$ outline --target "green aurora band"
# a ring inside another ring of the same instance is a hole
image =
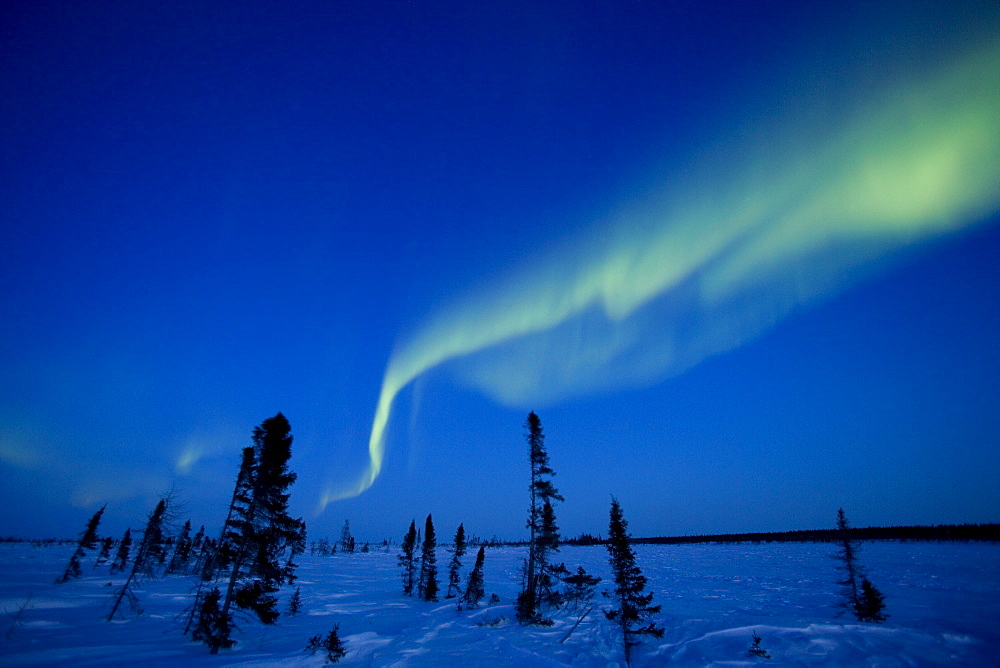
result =
[[[760,334],[800,306],[838,291],[876,270],[880,260],[902,249],[973,225],[1000,208],[1000,41],[993,40],[924,78],[884,87],[855,108],[839,129],[827,127],[822,138],[803,126],[778,128],[785,153],[759,135],[746,155],[757,155],[755,161],[722,160],[727,171],[708,178],[686,178],[684,192],[663,194],[630,208],[500,285],[481,290],[428,319],[411,340],[399,343],[387,364],[369,440],[369,464],[359,480],[345,488],[330,484],[320,501],[320,511],[331,501],[359,495],[371,486],[381,471],[394,400],[407,385],[431,369],[445,365],[467,384],[509,405],[551,401],[602,389],[650,383],[682,372],[710,355],[729,350]]]

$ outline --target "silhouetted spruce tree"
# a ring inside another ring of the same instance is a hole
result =
[[[412,596],[414,587],[416,582],[416,560],[415,553],[417,541],[417,531],[415,525],[415,520],[412,520],[408,531],[405,535],[401,545],[401,552],[396,563],[402,568],[403,591],[404,595]]]
[[[209,646],[224,649],[232,647],[235,643],[230,637],[233,626],[232,616],[229,612],[224,613],[220,605],[221,593],[219,587],[213,587],[204,597],[201,601],[196,618],[197,622],[192,631],[192,639],[203,642]]]
[[[424,537],[421,554],[420,573],[418,583],[418,596],[426,601],[438,601],[437,595],[439,587],[437,577],[436,554],[436,538],[431,515],[428,514],[425,524]]]
[[[354,540],[351,534],[349,520],[345,520],[342,530],[341,539],[341,545],[343,553],[354,553]]]
[[[68,564],[65,571],[55,582],[58,583],[64,583],[72,579],[80,577],[82,572],[81,567],[81,561],[86,554],[86,550],[92,550],[96,548],[98,539],[97,534],[97,529],[106,506],[102,506],[89,520],[85,529],[80,535],[77,547]]]
[[[650,605],[654,594],[642,594],[647,581],[635,561],[635,555],[630,546],[627,524],[618,501],[613,498],[610,514],[608,548],[610,564],[614,573],[615,585],[614,592],[606,593],[619,607],[605,611],[605,616],[619,625],[622,633],[626,664],[631,665],[632,648],[640,644],[635,638],[641,635],[649,635],[661,639],[665,630],[652,623],[636,627],[661,610],[659,605]]]
[[[231,553],[229,582],[223,600],[220,619],[227,620],[233,605],[242,610],[253,612],[263,624],[274,624],[279,615],[275,593],[294,575],[289,570],[292,566],[280,564],[283,554],[297,542],[304,541],[303,522],[290,517],[287,512],[289,496],[287,491],[297,476],[287,468],[292,443],[291,428],[286,418],[280,412],[254,429],[254,464],[251,471],[248,495],[234,494],[231,529],[224,539]],[[229,629],[219,626],[211,636],[210,649],[213,654],[226,645]]]
[[[516,606],[517,619],[523,624],[542,622],[538,609],[544,595],[543,586],[546,580],[543,576],[547,574],[550,554],[558,545],[558,535],[555,525],[554,511],[551,506],[552,500],[563,501],[562,497],[552,483],[550,478],[556,474],[549,465],[549,458],[544,445],[544,436],[540,420],[535,413],[530,412],[525,423],[531,473],[529,514],[527,524],[529,531],[529,553],[525,566],[523,590],[518,594]],[[549,527],[545,526],[546,505],[548,505]]]
[[[855,610],[859,602],[859,582],[862,576],[860,566],[857,561],[857,556],[860,551],[860,543],[851,537],[850,526],[843,509],[838,509],[836,525],[839,549],[836,557],[840,560],[841,564],[838,568],[844,572],[845,578],[837,583],[844,587],[842,607],[846,610]]]
[[[180,534],[175,541],[175,548],[166,571],[168,573],[178,573],[186,571],[188,563],[190,559],[192,545],[192,541],[190,536],[191,526],[190,520],[187,520],[183,526]]]
[[[114,543],[114,539],[110,537],[106,537],[101,542],[101,547],[94,566],[95,569],[100,566],[106,563],[110,557],[110,553]]]
[[[137,608],[137,600],[131,588],[134,583],[144,577],[153,576],[164,552],[164,536],[163,532],[169,503],[172,497],[168,496],[161,499],[149,517],[141,540],[135,554],[132,569],[126,581],[118,591],[112,609],[107,618],[108,622],[113,619],[123,600],[128,600],[133,608]]]
[[[110,568],[110,572],[114,574],[118,572],[123,571],[130,557],[130,550],[132,542],[131,533],[130,529],[127,529],[120,542],[114,559]]]
[[[342,657],[346,655],[346,651],[339,637],[339,623],[332,629],[322,641],[319,635],[311,637],[307,645],[306,650],[314,653],[322,648],[326,651],[326,661],[330,663],[337,663]]]
[[[233,494],[219,538],[214,542],[213,549],[208,551],[202,564],[201,575],[203,581],[211,581],[221,572],[226,571],[236,555],[237,547],[232,541],[236,539],[236,533],[232,527],[237,518],[237,509],[247,510],[251,501],[255,462],[255,448],[247,445],[242,451],[241,462],[236,481]]]
[[[596,585],[601,581],[600,577],[590,575],[582,566],[578,566],[576,573],[563,577],[562,580],[568,587],[565,593],[566,602],[571,605],[573,609],[577,609],[581,605],[587,604],[593,597]]]
[[[884,601],[884,595],[876,589],[868,579],[864,576],[861,583],[861,593],[859,597],[859,601],[855,609],[855,613],[858,620],[865,622],[884,622],[887,618],[883,611],[885,606]]]
[[[564,563],[553,564],[553,554],[559,551],[559,537],[558,528],[556,524],[554,510],[548,498],[543,504],[541,530],[537,538],[538,550],[541,555],[539,571],[537,575],[538,583],[538,592],[537,601],[539,605],[544,604],[552,608],[558,608],[564,600],[562,592],[555,588],[556,583],[569,574]]]
[[[460,577],[461,559],[464,555],[466,550],[466,543],[464,525],[460,524],[455,534],[452,552],[452,558],[449,564],[449,586],[446,594],[446,598],[454,598],[457,594],[461,593],[460,584],[461,579]]]
[[[296,589],[289,601],[287,612],[288,616],[296,616],[302,611],[302,604],[300,587],[296,587]]]
[[[477,555],[474,567],[468,577],[466,589],[460,601],[470,608],[475,608],[485,595],[484,588],[484,577],[483,573],[484,559],[484,546],[480,546]]]

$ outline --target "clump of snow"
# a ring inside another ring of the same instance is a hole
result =
[[[71,554],[72,546],[34,547],[26,544],[0,544],[0,665],[226,665],[323,664],[323,656],[303,651],[310,637],[327,634],[336,623],[347,653],[341,664],[371,666],[608,666],[625,665],[619,635],[598,609],[591,613],[568,636],[581,611],[555,612],[553,627],[523,627],[512,621],[524,549],[503,547],[486,550],[485,592],[499,595],[500,603],[460,612],[453,599],[430,603],[402,596],[395,550],[298,558],[303,612],[267,628],[248,618],[239,621],[238,646],[214,656],[181,634],[197,582],[193,577],[175,576],[146,581],[137,591],[144,614],[106,623],[113,589],[124,579],[85,561],[82,579],[61,585],[52,584]],[[838,614],[839,578],[830,544],[738,544],[635,546],[637,562],[649,580],[648,589],[663,609],[656,622],[667,629],[662,640],[649,640],[636,651],[634,665],[998,665],[1000,653],[1000,545],[987,543],[866,542],[862,563],[886,598],[889,620],[883,624],[864,624]],[[597,590],[609,587],[611,575],[604,547],[563,547],[558,557],[573,571],[578,564],[604,579]],[[771,659],[748,654],[755,633]],[[286,588],[280,608],[284,610],[295,586]],[[31,597],[15,626],[12,618]],[[599,595],[593,603],[609,607]]]

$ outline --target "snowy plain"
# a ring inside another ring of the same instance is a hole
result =
[[[487,548],[485,564],[486,595],[496,594],[501,602],[459,612],[451,599],[432,603],[402,596],[396,547],[328,556],[301,555],[298,574],[304,608],[296,617],[284,615],[270,628],[250,619],[239,620],[238,645],[215,656],[181,633],[197,582],[194,577],[174,575],[142,583],[137,591],[143,614],[127,610],[124,617],[107,623],[112,591],[124,578],[110,575],[106,566],[93,568],[93,552],[84,563],[83,578],[55,586],[74,547],[0,543],[0,665],[151,666],[206,665],[323,665],[324,654],[303,651],[310,637],[328,633],[335,623],[348,652],[340,664],[359,666],[624,666],[620,636],[599,611],[610,604],[598,594],[593,601],[598,607],[562,642],[582,611],[556,611],[552,628],[518,626],[512,612],[525,548]],[[647,639],[632,658],[635,666],[681,665],[1000,666],[1000,543],[864,542],[860,560],[877,587],[885,594],[889,619],[885,624],[862,624],[839,614],[835,545],[819,543],[705,544],[665,546],[635,545],[637,560],[662,611],[654,620],[667,631],[661,640]],[[605,547],[563,546],[558,557],[573,571],[578,564],[604,579],[597,591],[607,588],[611,577]],[[752,657],[747,653],[755,632],[771,659]],[[450,555],[444,546],[438,549],[439,568],[443,575]],[[474,561],[474,550],[464,557],[463,579]],[[294,587],[282,591],[282,612]]]

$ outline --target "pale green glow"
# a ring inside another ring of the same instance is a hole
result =
[[[386,433],[396,395],[420,374],[446,363],[467,383],[506,403],[544,402],[608,387],[651,382],[682,371],[715,353],[731,349],[764,331],[796,307],[841,289],[871,269],[872,261],[902,247],[968,226],[1000,207],[1000,45],[994,43],[928,78],[892,89],[840,131],[819,141],[801,141],[794,154],[774,155],[770,145],[759,148],[769,158],[721,173],[688,191],[625,211],[604,227],[503,284],[490,287],[428,320],[413,339],[400,345],[387,364],[369,441],[369,467],[349,489],[328,489],[319,505],[364,492],[381,473]]]

